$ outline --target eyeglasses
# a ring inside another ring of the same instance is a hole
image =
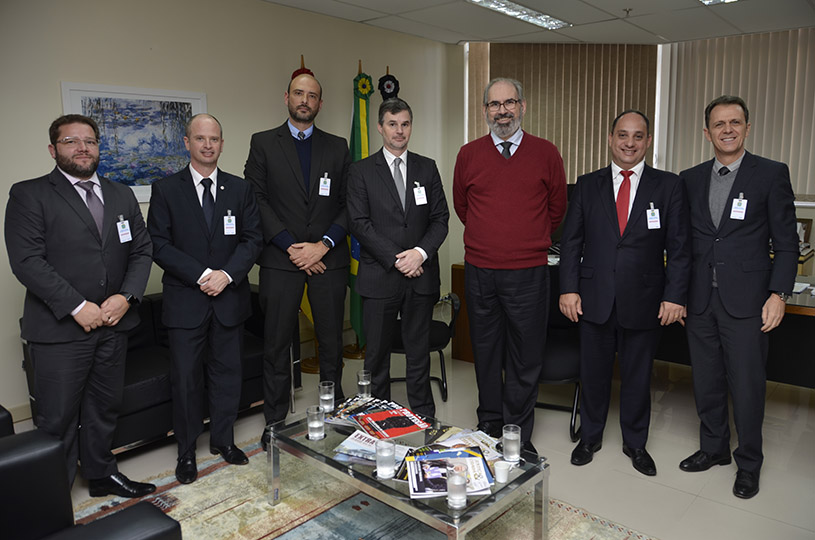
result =
[[[487,102],[486,107],[492,112],[499,111],[502,105],[506,110],[512,110],[516,108],[520,102],[520,100],[514,99],[508,99],[502,102],[496,101]]]
[[[97,148],[100,142],[96,139],[83,139],[76,137],[63,137],[65,138],[55,141],[59,144],[63,144],[69,148],[76,148],[83,144],[89,148]]]

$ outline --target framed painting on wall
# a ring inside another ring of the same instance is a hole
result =
[[[139,202],[149,202],[151,183],[176,172],[187,164],[189,156],[183,141],[185,125],[191,116],[206,111],[206,94],[202,93],[61,82],[64,114],[74,113],[89,116],[97,122],[100,130],[100,161],[98,173],[111,180],[130,186],[133,190]]]

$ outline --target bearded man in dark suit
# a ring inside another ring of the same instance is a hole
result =
[[[111,447],[123,393],[128,331],[139,325],[138,311],[130,308],[141,300],[151,268],[151,243],[136,199],[129,187],[108,180],[95,174],[99,163],[99,129],[94,119],[74,114],[58,117],[51,125],[49,151],[57,166],[49,175],[12,185],[6,212],[5,239],[12,272],[26,288],[21,337],[29,342],[35,378],[34,396],[37,404],[35,425],[64,442],[70,482],[74,480],[79,458],[82,476],[89,480],[90,496],[118,495],[124,497],[141,497],[156,490],[154,485],[132,481],[119,472]]]

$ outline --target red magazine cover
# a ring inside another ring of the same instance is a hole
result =
[[[381,439],[397,437],[428,428],[430,425],[423,421],[411,411],[405,408],[401,408],[393,410],[388,410],[354,416],[353,420],[357,422],[361,428],[371,435]]]

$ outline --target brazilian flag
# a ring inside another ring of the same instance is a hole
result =
[[[369,99],[373,89],[372,80],[370,76],[360,71],[359,75],[353,80],[354,92],[354,108],[353,121],[350,139],[350,153],[353,161],[358,161],[369,156],[369,145],[368,134]],[[350,319],[352,327],[356,333],[359,347],[362,348],[365,344],[362,319],[362,301],[360,296],[356,293],[355,284],[358,271],[360,255],[360,244],[352,235],[348,238],[351,257],[351,261],[348,280],[350,291]]]

